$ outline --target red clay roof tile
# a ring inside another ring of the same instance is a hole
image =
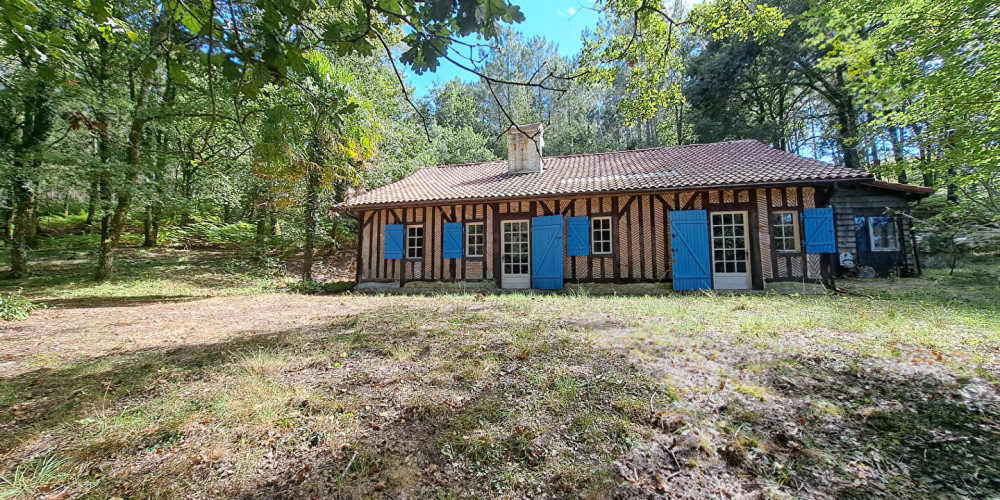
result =
[[[637,191],[792,183],[798,182],[872,179],[871,174],[859,170],[833,165],[772,148],[754,139],[710,144],[702,144],[605,153],[545,157],[543,173],[507,174],[507,161],[501,161],[422,168],[411,175],[396,182],[350,198],[342,206],[348,209],[390,204],[416,204],[452,201],[506,199],[619,191]]]

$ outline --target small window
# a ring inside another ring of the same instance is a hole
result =
[[[423,226],[407,226],[406,251],[406,257],[409,259],[419,259],[423,258],[424,246],[424,230]]]
[[[899,250],[899,242],[896,225],[893,217],[888,216],[884,217],[869,217],[868,220],[871,251],[876,252],[890,252]]]
[[[591,230],[592,254],[599,255],[612,253],[612,242],[611,217],[597,217],[591,219]]]
[[[773,212],[771,215],[771,229],[774,239],[774,250],[777,252],[800,252],[800,239],[797,212],[789,211],[782,212]]]
[[[483,257],[485,244],[484,233],[484,223],[468,223],[466,231],[466,257]]]

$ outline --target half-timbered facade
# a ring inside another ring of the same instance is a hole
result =
[[[575,282],[670,282],[676,290],[709,289],[760,289],[770,281],[818,281],[839,271],[836,229],[840,217],[830,204],[841,188],[872,184],[868,173],[809,160],[751,140],[623,152],[542,158],[541,125],[509,130],[510,161],[426,168],[396,183],[353,197],[341,207],[359,219],[357,282],[404,283],[415,281],[494,282],[498,287],[556,289]]]

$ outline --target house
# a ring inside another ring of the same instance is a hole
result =
[[[903,276],[920,272],[908,218],[885,210],[905,210],[910,200],[928,195],[930,190],[876,181],[869,173],[809,159],[750,140],[592,154],[543,157],[543,126],[537,124],[511,127],[507,132],[508,160],[423,168],[399,181],[350,198],[338,208],[359,220],[357,282],[405,284],[412,281],[491,282],[502,288],[561,289],[566,283],[589,282],[619,283],[670,282],[674,290],[723,289],[763,289],[766,283],[789,281],[819,282],[862,266],[873,266],[884,274],[890,267]]]

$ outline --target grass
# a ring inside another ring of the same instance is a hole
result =
[[[3,286],[52,305],[0,333],[5,349],[0,362],[0,498],[29,498],[51,490],[86,498],[241,497],[356,497],[482,498],[647,496],[670,491],[692,497],[748,494],[758,489],[773,497],[832,497],[961,498],[1000,495],[1000,406],[997,377],[1000,366],[1000,295],[994,263],[978,262],[951,275],[931,270],[921,279],[840,283],[850,294],[824,297],[747,295],[636,297],[513,294],[477,298],[464,293],[421,297],[354,295],[324,296],[274,293],[282,278],[256,271],[223,252],[166,250],[124,252],[117,282],[95,286],[79,249],[58,248],[39,255],[35,276]]]
[[[116,261],[116,274],[113,280],[101,283],[94,282],[92,278],[94,270],[92,245],[96,244],[96,237],[91,235],[73,235],[56,238],[41,239],[44,244],[30,254],[32,275],[20,280],[0,280],[0,289],[11,292],[19,290],[34,301],[60,305],[81,304],[158,302],[216,296],[250,295],[268,292],[292,283],[273,269],[260,269],[236,254],[228,251],[204,251],[162,247],[153,249],[130,247],[119,249]],[[6,251],[0,254],[0,268],[9,257]]]

